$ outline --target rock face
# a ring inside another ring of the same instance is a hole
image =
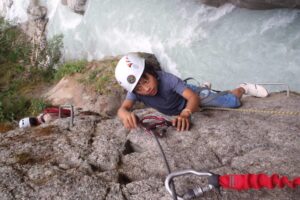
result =
[[[151,199],[172,200],[171,196],[167,193],[164,187],[164,181],[167,171],[154,138],[140,129],[130,131],[125,129],[117,118],[106,119],[97,115],[92,115],[76,112],[74,126],[70,126],[68,118],[59,119],[49,124],[44,124],[36,128],[18,129],[0,134],[0,195],[2,200],[23,199],[82,199],[129,200]],[[167,157],[172,171],[192,168],[199,171],[208,170],[217,174],[244,173],[276,173],[294,178],[300,175],[300,120],[299,111],[300,95],[293,92],[289,98],[283,93],[272,93],[268,98],[260,99],[249,97],[243,99],[243,109],[253,109],[257,112],[247,112],[205,110],[194,114],[192,120],[194,125],[190,131],[178,132],[171,127],[167,128],[166,137],[159,139]],[[300,198],[300,187],[293,189],[286,188],[270,190],[266,189],[246,191],[221,190],[222,197],[212,190],[204,199],[225,199],[238,200],[243,199],[284,200]],[[204,180],[196,176],[175,179],[177,193],[182,194],[190,186],[201,185]],[[161,115],[152,109],[142,109],[135,111],[139,117],[150,115]],[[257,111],[265,110],[292,111],[295,113],[261,113]]]
[[[62,4],[67,6],[76,13],[83,15],[85,11],[85,7],[87,2],[87,0],[61,0],[61,2]]]
[[[117,83],[114,76],[114,70],[117,63],[121,57],[106,58],[99,62],[95,61],[88,64],[85,74],[78,73],[70,76],[65,77],[56,84],[51,90],[46,92],[43,96],[54,105],[71,104],[78,108],[80,108],[85,111],[91,111],[111,116],[115,115],[119,106],[124,98],[126,93]],[[92,82],[96,82],[101,79],[108,79],[112,81],[108,82],[100,82],[101,87],[105,87],[109,88],[108,94],[102,94],[88,84],[83,83],[84,76],[88,77],[86,82],[91,82],[89,77],[94,76],[97,74],[95,78]],[[145,59],[146,63],[148,63],[156,67],[157,70],[161,70],[160,65],[154,54],[136,52]],[[105,73],[98,73],[106,71]]]
[[[102,95],[81,83],[78,80],[80,76],[79,74],[63,78],[59,83],[48,92],[45,95],[50,102],[54,105],[58,105],[71,104],[78,108],[87,111],[93,111],[109,115],[115,115],[119,106],[121,102],[124,97],[121,93],[116,92],[110,95]]]
[[[47,8],[43,6],[40,6],[38,1],[36,0],[31,0],[27,10],[28,17],[28,21],[27,22],[20,25],[21,29],[30,37],[31,45],[32,43],[32,52],[30,56],[31,63],[33,66],[46,67],[50,64],[48,55],[46,55],[47,42],[46,33],[46,26],[48,22],[48,18],[46,18],[47,12]]]
[[[300,1],[298,0],[199,0],[203,3],[209,5],[218,7],[226,3],[231,3],[236,6],[239,7],[251,9],[260,10],[268,9],[281,8],[300,8]]]

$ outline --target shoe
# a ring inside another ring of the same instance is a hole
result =
[[[209,82],[205,82],[201,84],[200,87],[204,87],[210,89],[211,89],[211,85],[213,85]]]
[[[245,95],[247,95],[263,98],[263,97],[267,97],[268,96],[268,92],[263,86],[255,84],[248,83],[244,83],[239,85],[241,87],[245,90]]]

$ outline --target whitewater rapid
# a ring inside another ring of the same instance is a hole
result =
[[[172,0],[147,0],[143,1],[133,0],[105,0],[101,1],[93,0],[88,1],[85,14],[81,15],[73,13],[69,8],[60,4],[60,0],[42,0],[43,4],[48,7],[49,22],[47,27],[48,39],[58,34],[64,34],[64,47],[63,51],[65,60],[82,59],[93,60],[102,58],[106,56],[114,56],[134,51],[141,51],[155,54],[165,70],[169,71],[183,78],[192,76],[200,81],[210,81],[215,89],[224,90],[234,88],[241,82],[268,83],[288,83],[292,90],[300,91],[300,10],[280,9],[260,11],[237,8],[229,4],[216,8],[203,5],[194,1]],[[285,88],[270,86],[269,91],[280,90]]]

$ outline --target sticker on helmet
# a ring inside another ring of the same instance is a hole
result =
[[[136,79],[137,78],[133,75],[129,75],[127,78],[128,83],[132,84],[135,83]]]
[[[127,55],[125,59],[127,60],[125,61],[129,68],[130,67],[131,67],[133,63],[129,60],[128,56]]]

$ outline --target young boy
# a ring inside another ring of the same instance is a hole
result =
[[[190,130],[190,118],[193,112],[197,112],[200,106],[210,106],[236,108],[240,106],[241,104],[240,100],[243,94],[259,97],[266,97],[268,94],[267,90],[263,87],[259,85],[245,83],[240,85],[241,86],[231,91],[218,93],[206,88],[198,87],[194,85],[187,84],[175,75],[162,71],[155,71],[152,65],[146,64],[144,59],[137,54],[131,53],[122,57],[118,63],[115,70],[115,76],[119,84],[128,91],[126,98],[118,110],[118,115],[125,127],[129,129],[136,128],[138,124],[138,118],[131,110],[136,101],[141,101],[147,106],[151,107],[166,115],[177,115],[172,121],[173,126],[176,126],[178,131]]]

